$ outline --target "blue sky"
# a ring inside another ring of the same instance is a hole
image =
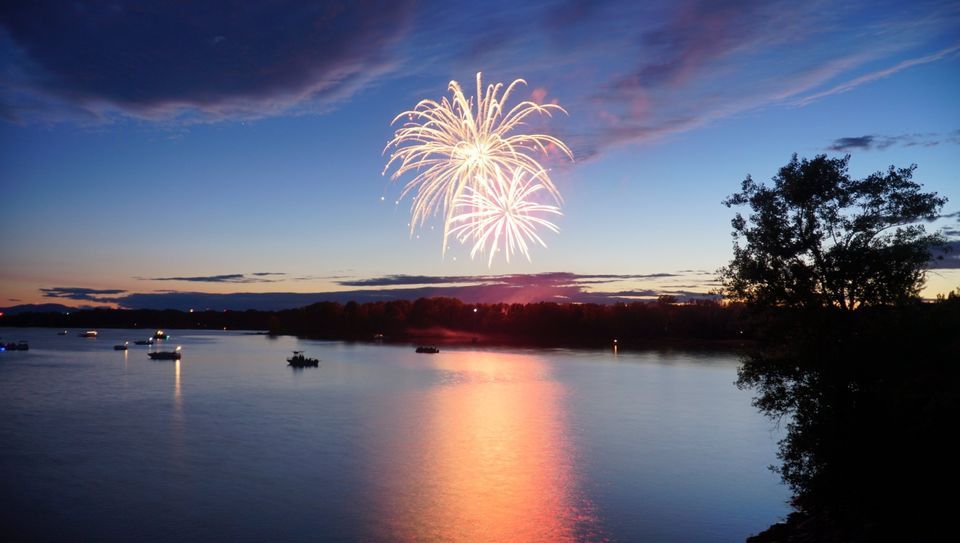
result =
[[[730,258],[729,210],[719,203],[748,174],[766,180],[794,154],[852,154],[851,171],[857,177],[894,165],[918,164],[917,180],[950,199],[944,213],[960,210],[960,9],[956,2],[678,2],[612,2],[332,3],[277,2],[251,8],[246,2],[158,3],[142,10],[120,4],[78,3],[66,10],[43,2],[9,2],[0,9],[0,255],[0,306],[36,302],[147,304],[191,304],[185,293],[303,293],[420,288],[418,292],[484,297],[457,289],[468,283],[525,285],[527,294],[597,300],[709,291],[713,272]],[[552,162],[553,177],[565,199],[559,234],[546,234],[548,247],[532,250],[532,262],[470,260],[467,249],[456,247],[441,260],[439,222],[411,237],[408,232],[409,200],[396,204],[402,186],[381,175],[383,146],[393,133],[389,120],[421,99],[442,97],[451,78],[470,88],[478,70],[487,82],[527,79],[524,96],[558,101],[570,114],[537,126],[565,140],[575,153],[575,163]],[[930,275],[928,296],[960,286],[960,274],[949,267]],[[227,298],[196,297],[196,304],[226,303]],[[425,283],[423,278],[388,279],[398,275],[448,278]],[[955,216],[930,225],[957,228]]]

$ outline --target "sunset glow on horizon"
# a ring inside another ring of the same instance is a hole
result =
[[[844,2],[830,10],[787,2],[575,2],[442,4],[401,0],[375,10],[351,2],[338,11],[296,1],[273,10],[237,5],[229,19],[207,12],[186,18],[165,4],[130,10],[20,2],[0,11],[0,49],[8,78],[0,91],[0,255],[0,310],[26,304],[144,308],[288,309],[313,302],[451,296],[477,301],[530,300],[614,303],[667,296],[708,299],[716,288],[716,271],[731,259],[730,210],[720,204],[747,176],[768,181],[791,156],[850,155],[852,177],[917,163],[916,181],[949,200],[927,231],[944,231],[952,251],[933,263],[922,295],[929,300],[960,286],[960,104],[960,7],[936,0],[903,3]],[[518,199],[509,190],[517,169],[532,190]],[[157,36],[151,43],[129,40],[136,35]]]

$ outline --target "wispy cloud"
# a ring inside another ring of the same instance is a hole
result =
[[[422,297],[455,297],[467,303],[523,303],[543,301],[592,303],[610,303],[654,299],[660,295],[671,295],[686,299],[715,297],[709,292],[715,287],[712,275],[702,270],[687,270],[683,272],[664,272],[644,274],[580,274],[565,272],[530,274],[459,276],[388,275],[378,277],[343,279],[336,284],[355,288],[350,290],[321,292],[213,293],[178,290],[174,289],[154,292],[130,292],[118,289],[100,289],[65,287],[53,287],[41,289],[46,297],[114,304],[125,308],[174,309],[256,309],[273,310],[299,307],[322,301],[348,302],[411,300]],[[192,282],[237,283],[242,274],[154,279]]]
[[[244,274],[226,274],[202,276],[184,276],[162,277],[136,277],[140,280],[159,281],[195,282],[202,283],[268,283],[282,281],[276,276],[285,276],[285,273],[269,272],[256,272],[248,275]]]
[[[125,293],[125,290],[117,289],[97,289],[78,287],[51,287],[40,289],[44,297],[55,298],[60,298],[74,300],[93,301],[97,302],[110,301],[110,297]]]
[[[892,136],[880,135],[868,135],[836,138],[826,149],[831,151],[842,152],[854,151],[881,150],[893,146],[914,147],[912,146],[931,147],[946,143],[960,144],[960,130],[944,134],[940,133],[920,134],[905,134]]]
[[[10,3],[0,10],[0,43],[9,58],[0,96],[0,103],[8,118],[45,116],[53,121],[71,114],[74,120],[93,119],[106,120],[117,115],[148,119],[187,122],[256,117],[319,109],[344,98],[395,67],[392,49],[404,34],[413,4],[404,0],[377,3],[351,2],[338,4],[281,0],[265,5],[234,1],[215,9],[192,8],[188,17],[180,5],[162,2],[131,6],[120,4],[84,3],[65,5],[37,2]]]
[[[949,241],[941,248],[936,251],[933,258],[930,263],[931,269],[960,269],[960,239],[954,239]]]
[[[841,6],[816,2],[802,4],[775,1],[765,2],[739,2],[735,4],[697,1],[676,4],[676,9],[666,11],[666,20],[653,28],[640,26],[634,46],[625,46],[639,60],[633,68],[612,70],[610,78],[588,99],[597,115],[584,133],[569,135],[581,160],[597,155],[609,146],[655,141],[710,125],[721,120],[772,107],[803,106],[836,93],[845,92],[916,66],[954,57],[960,45],[942,46],[943,39],[956,39],[955,28],[960,10],[926,4],[877,9],[867,4],[848,3]],[[865,69],[887,62],[888,66],[864,73]]]
[[[953,55],[960,51],[960,44],[955,44],[931,54],[901,61],[890,67],[874,71],[854,78],[825,90],[804,97],[796,101],[796,105],[803,106],[825,97],[850,91],[864,84],[888,77],[898,72],[912,67],[937,61]]]
[[[629,280],[657,279],[679,277],[678,273],[628,274],[578,274],[567,272],[549,272],[537,274],[481,275],[467,276],[388,275],[366,278],[337,280],[337,284],[345,286],[364,287],[439,285],[472,284],[494,284],[519,286],[546,285],[601,284]]]
[[[957,211],[941,215],[937,218],[954,218],[958,219],[959,222],[960,220],[960,210]]]
[[[0,116],[20,120],[102,122],[129,116],[170,125],[327,111],[371,85],[389,82],[410,99],[421,97],[420,80],[442,81],[483,71],[495,81],[523,75],[538,89],[549,88],[571,112],[570,119],[553,119],[550,126],[571,144],[580,162],[620,144],[653,141],[693,130],[727,118],[771,107],[804,106],[919,66],[955,57],[960,47],[955,40],[960,11],[956,4],[922,0],[878,6],[874,3],[772,0],[653,2],[563,0],[530,3],[495,0],[484,3],[383,2],[309,3],[281,0],[264,6],[229,2],[230,18],[202,10],[187,19],[179,15],[179,6],[156,3],[135,10],[106,4],[57,6],[28,1],[0,11]],[[157,36],[157,40],[133,39],[143,35]]]

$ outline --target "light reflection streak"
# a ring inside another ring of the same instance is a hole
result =
[[[184,458],[184,420],[181,381],[181,360],[174,360],[174,376],[173,399],[171,415],[171,424],[173,451],[174,457],[181,466]]]
[[[388,486],[398,491],[383,494],[384,505],[389,524],[385,538],[396,541],[496,541],[553,542],[595,540],[597,522],[587,502],[579,495],[574,452],[567,433],[564,408],[565,387],[549,377],[549,367],[536,356],[478,352],[448,352],[426,358],[442,376],[443,384],[429,389],[418,412],[406,414],[422,419],[414,435],[402,434],[387,450],[400,455],[399,466],[417,466],[413,471],[383,473]]]
[[[182,406],[181,375],[181,361],[179,360],[175,360],[174,371],[174,404],[177,411],[179,411]]]

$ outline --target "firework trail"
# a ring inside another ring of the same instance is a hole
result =
[[[466,193],[470,199],[497,200],[494,191],[504,192],[499,185],[521,175],[542,188],[527,194],[543,190],[559,204],[562,200],[547,171],[537,160],[538,154],[546,155],[551,146],[573,159],[571,151],[560,139],[544,134],[511,134],[532,114],[552,116],[553,111],[566,112],[560,105],[523,101],[508,109],[506,105],[516,86],[527,84],[523,79],[514,80],[505,90],[502,83],[487,86],[485,90],[478,72],[476,97],[467,97],[457,81],[450,81],[451,98],[443,97],[441,101],[423,100],[412,109],[397,115],[391,123],[406,119],[383,150],[395,148],[384,169],[384,174],[396,164],[392,179],[397,179],[408,172],[415,172],[414,176],[403,188],[401,198],[413,192],[411,233],[431,216],[440,212],[444,214],[443,250],[445,254],[452,224],[457,214],[472,212],[462,199]]]
[[[454,213],[451,220],[452,226],[449,233],[463,243],[473,243],[470,254],[472,259],[479,253],[489,252],[488,267],[492,265],[495,255],[502,250],[508,264],[512,254],[518,251],[530,261],[529,244],[535,242],[546,248],[545,243],[536,232],[536,227],[541,226],[557,233],[558,227],[542,216],[547,214],[562,215],[558,207],[535,202],[530,198],[537,192],[545,189],[545,185],[517,169],[508,180],[500,177],[492,182],[477,182],[485,190],[479,190],[469,185],[454,202]]]

